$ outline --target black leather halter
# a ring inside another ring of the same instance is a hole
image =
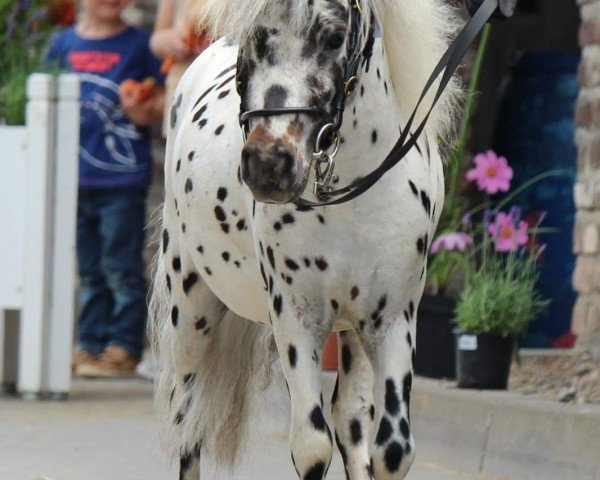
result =
[[[374,39],[373,25],[370,27],[364,49],[362,49],[362,36],[361,32],[362,14],[360,7],[360,0],[351,0],[350,17],[350,31],[346,47],[347,56],[341,81],[336,90],[330,112],[318,106],[273,108],[250,110],[244,111],[245,95],[245,86],[240,76],[243,69],[243,50],[240,45],[238,54],[236,84],[241,100],[241,105],[239,119],[241,127],[243,131],[244,139],[248,137],[250,130],[249,124],[251,119],[257,117],[268,117],[295,114],[304,114],[315,117],[320,116],[326,119],[323,126],[331,124],[327,131],[328,135],[321,137],[324,145],[316,145],[316,150],[328,148],[341,126],[347,97],[351,95],[358,82],[357,76],[361,63],[368,65],[371,56]]]
[[[441,97],[468,49],[498,7],[498,0],[485,0],[439,61],[421,93],[415,108],[396,143],[381,164],[365,177],[345,187],[335,190],[324,190],[316,193],[322,201],[316,202],[300,199],[294,202],[299,205],[312,207],[341,204],[354,199],[369,189],[388,171],[401,161],[417,143],[435,106]],[[374,25],[373,18],[364,51],[360,52],[360,27],[361,19],[360,0],[351,0],[351,31],[348,43],[348,60],[345,70],[343,85],[338,86],[334,102],[333,115],[329,115],[329,121],[322,127],[321,132],[332,123],[331,142],[341,126],[346,99],[356,85],[358,70],[363,59],[367,72],[374,41]],[[253,117],[302,113],[312,115],[322,114],[323,110],[317,107],[288,108],[245,111],[241,108],[240,121],[245,137],[248,133],[249,120]],[[420,106],[440,75],[442,75],[432,102],[423,119],[413,132],[412,127]],[[244,105],[244,87],[238,78],[238,92]],[[238,77],[241,70],[243,52],[240,50],[238,61]],[[321,146],[317,139],[316,152],[329,146],[324,142]],[[317,163],[317,177],[320,171]],[[328,155],[330,163],[333,159]]]

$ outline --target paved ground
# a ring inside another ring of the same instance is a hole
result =
[[[164,457],[159,448],[152,413],[150,384],[141,380],[111,382],[76,382],[69,402],[41,402],[23,401],[0,396],[0,480],[165,480],[178,478],[176,474],[167,468]],[[204,473],[203,479],[268,480],[297,480],[291,465],[284,428],[264,436],[260,444],[251,445],[252,458],[233,473],[216,474],[208,468]],[[474,476],[446,469],[440,466],[420,463],[418,459],[406,480],[492,480],[491,477]],[[337,453],[327,480],[340,480],[344,478]]]

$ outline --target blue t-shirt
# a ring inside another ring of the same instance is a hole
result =
[[[149,129],[136,127],[125,114],[119,99],[119,86],[126,79],[142,80],[151,77],[163,84],[164,78],[160,72],[160,62],[149,50],[149,34],[135,27],[130,27],[115,36],[102,39],[86,39],[79,36],[73,27],[56,35],[51,42],[46,58],[46,62],[79,74],[81,85],[81,111],[79,173],[79,186],[83,188],[147,187],[151,179],[151,142]]]

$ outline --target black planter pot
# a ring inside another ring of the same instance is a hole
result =
[[[473,334],[466,332],[456,331],[456,355],[457,383],[459,388],[472,388],[506,390],[508,385],[508,381],[514,345],[514,338],[491,334]]]
[[[456,301],[450,297],[440,296],[423,295],[418,311],[416,350],[417,354],[414,368],[417,375],[439,379],[443,378],[456,379],[456,371],[455,364],[456,360],[453,315]]]

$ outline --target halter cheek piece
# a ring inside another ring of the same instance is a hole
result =
[[[345,187],[335,190],[329,186],[333,178],[333,159],[340,147],[339,130],[341,126],[347,97],[352,94],[358,82],[358,70],[362,63],[368,72],[374,41],[374,32],[375,22],[372,16],[364,48],[361,52],[361,26],[362,14],[359,0],[350,0],[350,33],[347,43],[347,58],[341,83],[337,87],[330,114],[317,106],[267,109],[244,111],[245,86],[241,78],[243,66],[243,50],[239,49],[236,79],[236,84],[241,100],[240,114],[239,118],[245,141],[249,133],[249,120],[254,117],[266,117],[293,114],[305,114],[313,116],[322,116],[327,119],[318,133],[313,156],[315,160],[316,178],[314,193],[322,201],[316,202],[300,199],[295,202],[303,206],[320,206],[341,204],[354,199],[369,189],[388,171],[404,158],[416,144],[433,110],[473,41],[497,9],[499,0],[484,0],[469,22],[451,44],[434,69],[425,86],[414,109],[396,143],[381,164],[369,174]],[[412,132],[412,127],[421,104],[440,76],[433,100],[421,123]]]
[[[362,39],[361,32],[362,14],[360,6],[360,0],[351,0],[350,17],[350,30],[346,46],[346,60],[340,82],[336,88],[330,111],[317,106],[301,107],[290,107],[250,110],[244,111],[245,86],[241,77],[243,70],[243,51],[241,46],[238,53],[236,86],[241,99],[241,106],[239,120],[245,142],[249,136],[251,119],[257,117],[269,117],[296,114],[304,114],[315,117],[325,118],[325,122],[321,127],[317,135],[313,157],[315,161],[316,177],[314,192],[317,196],[322,196],[333,190],[329,185],[333,179],[333,160],[340,147],[340,140],[339,131],[342,125],[344,111],[347,97],[351,95],[358,83],[358,71],[361,65],[366,65],[367,72],[374,42],[374,23],[372,19],[364,49],[361,48]]]

